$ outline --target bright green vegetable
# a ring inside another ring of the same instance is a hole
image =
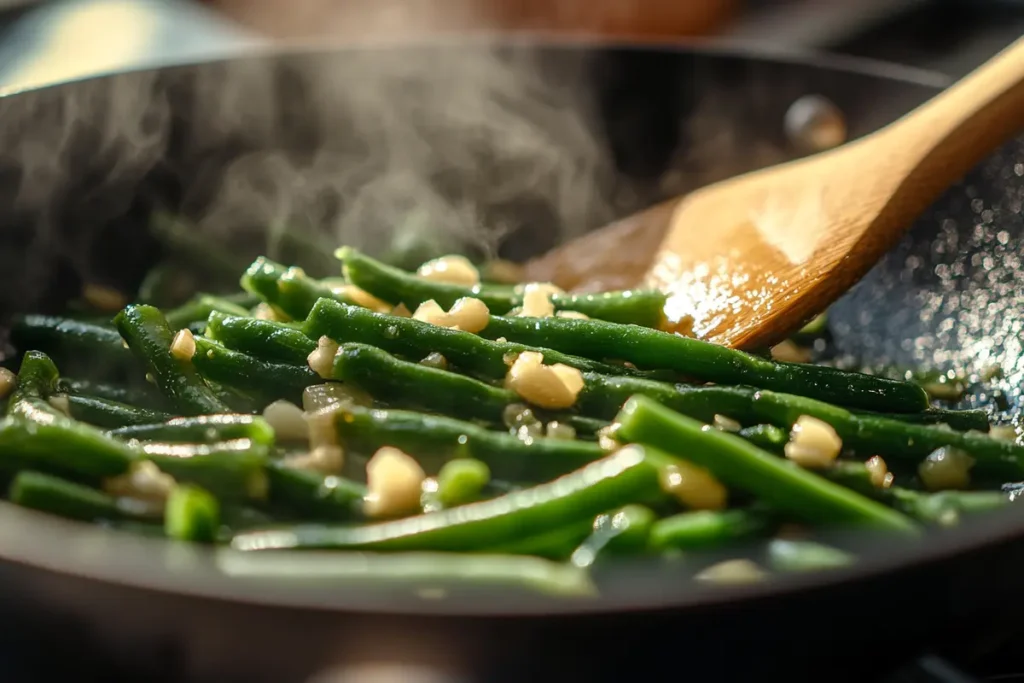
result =
[[[667,368],[694,379],[722,384],[741,384],[805,395],[855,408],[901,412],[920,412],[928,407],[927,394],[917,385],[875,376],[838,370],[825,366],[775,362],[726,347],[638,326],[626,327],[597,320],[506,318],[493,316],[481,335],[491,339],[502,337],[512,342],[546,347],[589,358],[602,359],[614,358],[631,362],[639,368]]]
[[[232,542],[234,548],[247,551],[280,548],[325,548],[379,550],[426,550],[467,551],[535,534],[599,514],[603,510],[634,502],[660,488],[660,466],[650,460],[642,447],[621,450],[551,482],[489,500],[404,519],[361,526],[301,526],[243,533],[235,536]]]
[[[206,336],[220,343],[230,349],[242,352],[266,361],[304,365],[310,353],[317,348],[316,341],[309,338],[300,330],[285,324],[249,317],[231,316],[214,310],[207,320]]]
[[[363,501],[367,493],[365,485],[340,477],[323,475],[318,473],[290,467],[279,461],[272,461],[266,466],[269,483],[268,500],[277,507],[316,519],[339,520],[361,518]]]
[[[422,303],[431,299],[447,310],[460,298],[472,296],[484,302],[493,315],[502,315],[523,304],[522,290],[487,284],[470,287],[424,279],[373,259],[349,247],[342,247],[335,254],[342,261],[346,279],[362,289],[387,302],[394,304],[402,303],[413,311]],[[577,311],[590,317],[620,323],[657,327],[662,321],[666,295],[658,290],[633,290],[595,294],[553,294],[550,299],[557,310]]]
[[[604,556],[624,554],[629,555],[643,554],[647,551],[649,535],[657,517],[653,511],[640,505],[628,505],[611,512],[599,515],[594,520],[592,532],[572,554],[571,563],[582,568],[591,566]]]
[[[454,507],[478,500],[490,480],[490,470],[484,462],[470,458],[458,458],[445,463],[441,468],[437,476],[437,490],[436,494],[439,502],[445,507]]]
[[[166,401],[152,385],[145,383],[139,386],[128,386],[96,381],[85,379],[71,378],[62,375],[59,379],[54,393],[69,394],[94,397],[156,411],[162,411],[166,406]]]
[[[139,444],[145,458],[151,461],[160,469],[182,482],[195,483],[221,498],[233,500],[266,498],[268,484],[265,469],[268,459],[268,448],[249,439],[242,438],[210,444],[190,444],[146,442]]]
[[[306,365],[267,362],[243,353],[231,350],[205,337],[195,337],[196,352],[192,359],[194,366],[203,377],[236,389],[257,393],[267,403],[277,399],[293,399],[303,388],[325,381]],[[231,412],[225,409],[215,412]]]
[[[713,511],[704,510],[683,513],[657,520],[650,529],[649,542],[650,547],[655,550],[677,549],[696,550],[725,545],[732,542],[764,534],[771,529],[773,519],[762,510],[734,509],[733,510]]]
[[[647,397],[637,396],[627,402],[617,419],[621,426],[618,436],[628,441],[654,446],[682,454],[694,463],[708,469],[723,483],[754,494],[776,509],[813,522],[862,526],[903,533],[916,533],[917,527],[905,516],[760,449],[738,436],[717,430],[659,405]]]
[[[108,434],[123,440],[160,441],[171,443],[211,443],[242,438],[249,439],[258,444],[269,445],[274,443],[274,431],[263,418],[251,415],[239,414],[217,414],[215,415],[174,418],[161,422],[133,425],[110,430]]]
[[[220,507],[217,499],[204,490],[194,486],[175,486],[169,495],[165,505],[164,524],[165,532],[170,539],[208,543],[216,540],[220,524]]]
[[[171,329],[176,330],[198,321],[205,321],[213,311],[226,315],[243,316],[249,316],[248,311],[243,307],[225,298],[206,294],[200,294],[176,309],[167,312],[166,317],[167,322]]]
[[[171,347],[174,336],[159,310],[151,306],[133,305],[122,310],[114,319],[119,332],[160,389],[180,412],[188,415],[207,414],[231,411],[203,381],[196,371],[191,360],[181,360],[172,354]]]
[[[57,477],[29,470],[23,470],[17,474],[10,486],[9,497],[12,502],[20,506],[82,521],[113,520],[136,516],[130,506],[120,506],[117,499],[93,488],[79,484]]]
[[[11,327],[11,343],[19,349],[41,351],[53,357],[67,370],[73,373],[94,376],[100,373],[114,373],[122,376],[127,373],[135,372],[138,365],[129,350],[124,348],[121,336],[113,327],[94,324],[70,318],[41,315],[28,315],[15,318]]]
[[[353,303],[341,294],[307,275],[301,268],[284,266],[261,256],[249,266],[241,280],[242,287],[281,311],[294,320],[304,320],[318,299],[325,298],[345,303]]]
[[[75,419],[98,427],[111,428],[148,423],[169,419],[170,415],[160,411],[151,410],[97,397],[77,395],[65,395],[53,394],[54,399],[66,403],[70,416]]]

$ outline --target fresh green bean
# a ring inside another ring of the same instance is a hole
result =
[[[753,416],[751,405],[757,391],[743,387],[719,386],[697,386],[686,384],[673,384],[632,377],[613,377],[596,373],[584,373],[584,389],[577,396],[576,407],[585,414],[611,420],[630,396],[645,395],[672,409],[710,424],[718,413],[744,423]]]
[[[274,443],[274,430],[263,418],[245,414],[218,414],[214,415],[175,418],[160,422],[127,426],[107,431],[108,435],[124,440],[157,441],[172,443],[212,443],[242,438],[249,439],[254,443],[270,446]]]
[[[324,298],[348,304],[354,303],[330,287],[306,275],[301,268],[284,266],[261,256],[245,271],[240,283],[244,289],[256,295],[294,320],[304,320],[318,299]]]
[[[504,314],[523,304],[522,290],[492,285],[465,286],[428,280],[375,260],[350,247],[343,247],[335,253],[342,262],[346,279],[362,289],[391,304],[405,304],[411,311],[427,300],[433,300],[447,310],[460,298],[473,297],[482,300],[493,314]],[[553,294],[550,299],[557,310],[577,311],[590,317],[620,323],[657,327],[662,321],[666,295],[658,290],[634,290],[593,294]]]
[[[9,495],[11,502],[21,506],[81,521],[113,520],[125,517],[127,509],[119,505],[117,499],[93,488],[50,475],[24,469],[16,475],[10,486]]]
[[[247,354],[231,350],[218,343],[204,337],[195,337],[196,352],[192,360],[195,367],[203,377],[234,388],[256,393],[268,401],[282,398],[293,399],[306,387],[325,381],[306,365],[295,365],[263,361]],[[227,409],[213,412],[231,412]]]
[[[255,443],[249,439],[242,438],[210,444],[189,444],[154,442],[144,442],[138,445],[145,458],[153,462],[160,470],[169,474],[177,480],[198,485],[221,498],[231,500],[254,499],[258,500],[266,497],[268,484],[265,469],[268,461],[269,449],[264,445]]]
[[[317,348],[316,342],[308,337],[299,329],[285,324],[249,317],[230,316],[214,310],[207,320],[206,336],[222,344],[227,348],[245,353],[266,361],[305,365],[310,353]]]
[[[472,457],[485,463],[495,478],[512,481],[547,479],[566,474],[602,457],[605,453],[597,444],[589,442],[543,438],[523,440],[506,432],[495,432],[471,423],[450,418],[397,410],[372,410],[348,406],[334,412],[334,422],[340,441],[346,448],[369,454],[383,446],[394,446],[415,455],[429,472],[436,472],[445,461],[457,457]]]
[[[206,294],[200,294],[176,309],[167,312],[166,317],[167,323],[173,330],[177,330],[197,321],[205,322],[212,312],[216,312],[227,315],[242,316],[249,316],[248,311],[241,306],[225,298]]]
[[[889,419],[913,424],[932,425],[946,425],[951,428],[960,431],[972,431],[987,432],[990,427],[988,416],[984,410],[977,409],[963,410],[953,410],[938,408],[930,408],[924,411],[916,413],[883,413],[868,411],[850,411],[858,417]]]
[[[610,512],[599,515],[594,520],[592,533],[576,548],[571,557],[571,563],[581,568],[590,567],[601,558],[609,555],[630,554],[642,554],[647,550],[650,533],[656,518],[655,513],[647,507],[631,504]]]
[[[170,415],[164,412],[151,410],[98,397],[75,395],[65,395],[53,394],[54,398],[66,403],[70,417],[97,427],[112,428],[148,423],[169,419]]]
[[[635,447],[620,450],[552,482],[489,500],[404,519],[361,526],[338,527],[318,526],[296,526],[284,529],[249,532],[236,535],[232,542],[234,548],[247,551],[280,548],[328,548],[376,550],[427,550],[466,551],[535,534],[594,516],[607,509],[621,506],[641,499],[660,488],[661,468],[647,457],[646,449]]]
[[[96,376],[111,372],[124,374],[137,372],[138,365],[129,350],[125,348],[120,334],[112,327],[88,323],[70,318],[41,315],[24,315],[13,320],[10,333],[11,342],[18,350],[37,350],[52,356],[68,370],[88,376]]]
[[[662,551],[670,549],[697,550],[726,545],[732,542],[758,536],[768,532],[773,526],[773,518],[763,511],[747,509],[734,509],[719,511],[704,510],[687,512],[663,518],[654,522],[650,530],[649,545],[652,550]]]
[[[625,327],[597,320],[508,318],[492,316],[488,326],[479,334],[489,339],[502,337],[510,341],[553,348],[564,352],[597,359],[614,358],[631,362],[640,368],[667,368],[694,379],[725,384],[741,384],[805,395],[855,408],[900,412],[920,412],[928,407],[927,394],[915,384],[816,365],[774,362],[726,347],[638,326]]]
[[[855,559],[852,555],[836,548],[809,541],[800,541],[781,539],[775,539],[768,546],[769,565],[773,570],[783,572],[817,571],[827,569],[834,569],[849,566],[854,563]]]
[[[343,344],[334,357],[334,379],[349,383],[369,393],[376,399],[390,405],[419,408],[443,414],[500,423],[507,406],[520,400],[513,391],[493,386],[466,376],[420,364],[400,360],[377,348],[363,344]]]
[[[268,496],[270,503],[284,510],[293,511],[317,519],[342,520],[362,517],[362,504],[367,492],[365,485],[337,476],[327,476],[314,472],[291,467],[279,461],[272,461],[266,466],[269,485]]]
[[[170,538],[180,540],[209,543],[216,540],[220,524],[220,507],[216,498],[200,488],[186,485],[174,487],[167,498],[164,517],[166,535]]]
[[[166,406],[166,401],[153,386],[147,383],[137,386],[130,386],[61,376],[57,383],[55,393],[89,396],[156,411],[162,411]]]
[[[442,466],[437,476],[437,499],[445,507],[453,507],[473,502],[479,499],[482,492],[490,480],[490,470],[484,462],[470,458],[457,458],[446,463]]]
[[[173,355],[170,349],[174,336],[160,311],[154,307],[142,305],[132,305],[122,310],[114,319],[119,332],[160,389],[182,413],[191,415],[230,412],[229,408],[216,396],[197,373],[190,360],[180,360]]]
[[[484,547],[483,552],[513,555],[530,555],[563,562],[570,560],[572,555],[583,542],[591,535],[593,528],[593,519],[584,519],[565,526],[515,540]]]
[[[304,324],[304,333],[313,340],[325,335],[339,343],[362,343],[377,347],[392,354],[417,360],[435,352],[444,356],[447,360],[466,372],[490,379],[504,378],[508,371],[511,358],[524,351],[538,351],[542,353],[546,363],[560,363],[585,371],[616,375],[643,374],[624,366],[618,366],[569,355],[544,348],[530,347],[518,344],[485,340],[475,334],[437,326],[409,318],[375,313],[365,308],[343,304],[327,299],[321,299],[316,302]]]
[[[773,425],[760,424],[741,429],[737,434],[762,449],[779,455],[783,454],[785,445],[789,440],[789,434],[784,430]]]
[[[616,421],[621,425],[617,435],[631,442],[647,444],[681,454],[696,464],[706,468],[725,484],[754,494],[773,507],[816,522],[864,526],[904,533],[916,533],[916,526],[905,516],[760,449],[738,436],[714,429],[666,408],[643,396],[636,396],[627,401]]]

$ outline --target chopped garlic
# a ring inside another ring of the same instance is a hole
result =
[[[797,363],[806,363],[810,362],[812,358],[810,350],[799,346],[790,340],[786,340],[771,348],[771,355],[773,359],[777,361]]]
[[[70,415],[70,404],[67,395],[61,394],[57,394],[49,397],[48,402],[50,406],[66,415]]]
[[[872,457],[865,462],[865,466],[869,473],[872,485],[879,488],[889,488],[892,484],[894,480],[894,475],[888,471],[887,465],[881,457],[876,455]]]
[[[333,375],[334,358],[337,353],[339,345],[327,336],[321,336],[318,341],[317,349],[312,352],[308,355],[307,360],[309,367],[321,377],[325,379],[330,379]]]
[[[346,284],[331,291],[347,299],[357,305],[379,313],[390,313],[393,309],[392,305],[374,296],[362,289],[352,284]]]
[[[803,415],[798,418],[791,431],[790,440],[784,447],[785,456],[802,467],[814,469],[826,467],[833,463],[838,456],[842,448],[842,442],[832,426],[821,420],[807,415]]]
[[[766,574],[757,564],[748,559],[735,559],[718,563],[703,570],[694,576],[697,581],[720,584],[741,584],[757,582],[764,579]]]
[[[344,453],[341,447],[337,445],[320,445],[307,453],[289,456],[283,460],[283,464],[287,467],[318,473],[327,476],[339,474],[344,463]]]
[[[597,431],[598,443],[601,448],[606,451],[615,451],[620,445],[615,436],[621,426],[618,422],[614,422],[602,428]]]
[[[676,464],[668,467],[661,473],[661,485],[663,490],[674,497],[683,505],[693,510],[716,510],[725,509],[727,502],[727,492],[724,486],[706,469],[685,461],[680,461]]]
[[[412,313],[404,303],[400,303],[392,309],[390,313],[393,316],[409,318],[412,317]]]
[[[420,512],[422,486],[426,476],[422,468],[414,458],[396,448],[386,446],[381,448],[371,457],[366,466],[368,493],[364,502],[364,512],[371,517],[396,517]]]
[[[264,410],[262,414],[267,423],[273,428],[277,439],[282,440],[309,440],[309,428],[301,408],[286,400],[277,400],[268,405]]]
[[[713,422],[713,426],[722,431],[731,432],[738,432],[742,429],[742,425],[738,422],[726,416],[719,414],[715,414]]]
[[[446,358],[441,354],[437,352],[432,352],[422,359],[419,364],[438,369],[444,370],[448,370],[448,363]]]
[[[507,338],[503,337],[499,337],[494,341],[497,343],[504,344],[508,342]]]
[[[926,489],[935,491],[966,488],[970,482],[970,470],[974,464],[974,459],[966,453],[958,449],[946,446],[933,452],[918,466],[918,474]]]
[[[549,283],[531,283],[524,286],[523,304],[517,316],[543,318],[554,316],[554,305],[551,300],[551,295],[565,293],[561,289]]]
[[[346,406],[342,403],[333,403],[313,412],[305,413],[304,418],[307,424],[307,429],[310,449],[315,449],[322,446],[331,446],[339,444],[335,423],[335,413]]]
[[[190,361],[195,354],[196,350],[196,344],[192,331],[186,327],[177,332],[171,344],[170,349],[170,354],[181,362]]]
[[[445,312],[443,308],[432,299],[422,303],[413,314],[414,319],[441,327],[460,330],[473,333],[477,333],[483,330],[489,322],[490,313],[485,303],[478,299],[471,297],[464,297],[459,299],[454,303],[449,312]]]
[[[274,307],[264,302],[260,302],[255,308],[253,314],[256,319],[278,322],[289,322],[290,318]]]
[[[86,284],[83,290],[83,297],[88,304],[97,309],[102,311],[109,312],[119,311],[126,306],[128,302],[125,296],[120,292],[114,289],[101,284]]]
[[[432,281],[461,285],[469,287],[479,284],[480,280],[479,271],[468,259],[460,255],[448,255],[427,262],[421,265],[416,274],[421,278]]]
[[[165,500],[175,485],[174,478],[158,469],[151,461],[146,460],[133,463],[128,472],[119,476],[107,479],[103,483],[103,490],[110,495],[128,497],[152,501]]]
[[[549,438],[568,440],[574,440],[577,434],[575,428],[568,424],[555,421],[550,421],[545,427],[545,435]]]
[[[525,400],[542,408],[556,409],[572,407],[584,385],[582,374],[579,370],[562,364],[543,365],[543,354],[536,352],[522,352],[514,361],[506,377],[505,386],[514,391]]]
[[[327,406],[334,404],[355,405],[367,407],[373,405],[373,399],[364,391],[356,387],[342,382],[333,381],[308,386],[303,390],[302,403],[303,410],[308,413],[313,413]]]
[[[555,317],[570,319],[589,320],[590,318],[585,314],[580,312],[568,310],[562,310],[555,313]]]
[[[18,379],[16,374],[7,368],[0,368],[0,399],[5,398],[11,394],[17,385]]]

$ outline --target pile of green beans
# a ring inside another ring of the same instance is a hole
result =
[[[249,574],[266,565],[242,559],[269,549],[335,550],[338,560],[316,575],[343,581],[380,580],[432,586],[445,581],[499,583],[570,597],[593,595],[600,585],[594,572],[614,558],[680,556],[699,581],[724,575],[706,564],[709,557],[751,558],[748,546],[763,548],[764,564],[730,580],[762,580],[778,572],[833,569],[856,563],[856,555],[820,541],[834,530],[860,529],[912,539],[1012,503],[1002,483],[1024,479],[1024,446],[1003,428],[991,429],[986,411],[935,406],[918,384],[812,364],[786,363],[662,331],[664,296],[653,290],[580,295],[546,289],[549,316],[528,318],[525,286],[441,281],[404,271],[346,246],[337,251],[339,277],[320,281],[299,268],[260,257],[240,275],[240,290],[220,295],[199,292],[176,307],[154,307],[149,283],[137,302],[110,316],[24,315],[12,323],[5,415],[0,421],[0,465],[12,503],[55,515],[184,541],[227,545],[225,571]],[[576,378],[581,386],[545,400],[512,377],[524,353],[539,354],[539,375]],[[472,333],[415,312],[430,301],[446,312],[464,299],[476,299],[487,308],[483,329]],[[359,565],[345,554],[368,551],[377,559]],[[292,563],[290,571],[301,577],[316,566]],[[808,326],[796,341],[821,331]]]

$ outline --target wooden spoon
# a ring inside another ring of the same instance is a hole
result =
[[[592,290],[642,285],[661,288],[670,295],[665,311],[670,321],[683,321],[700,338],[734,347],[759,348],[778,341],[825,308],[865,274],[925,209],[945,190],[1002,143],[1024,128],[1024,41],[1023,37],[952,87],[894,123],[874,133],[832,150],[716,183],[575,240],[526,265],[526,279],[552,281],[567,289]]]

